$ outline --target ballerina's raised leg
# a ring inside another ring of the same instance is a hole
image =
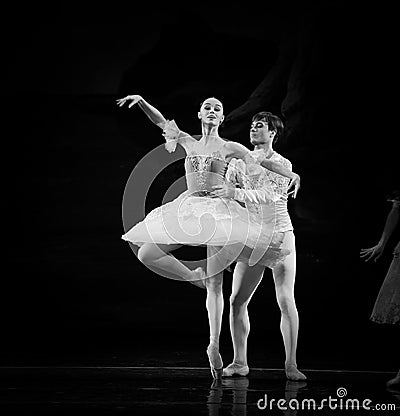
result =
[[[200,267],[194,270],[189,269],[189,268],[171,254],[170,252],[181,247],[181,245],[145,243],[140,248],[138,252],[138,259],[144,264],[150,266],[154,266],[164,271],[173,276],[178,276],[181,280],[185,280],[201,288],[205,288],[204,277],[205,279],[205,271]]]

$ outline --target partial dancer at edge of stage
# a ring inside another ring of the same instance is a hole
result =
[[[395,247],[393,253],[393,259],[381,287],[376,300],[370,317],[371,321],[380,324],[388,324],[400,326],[400,240]],[[368,261],[372,259],[376,261],[381,257],[389,240],[399,223],[400,213],[400,191],[397,189],[387,201],[392,203],[392,207],[387,216],[384,228],[380,239],[376,245],[370,248],[360,250],[360,257]],[[396,376],[387,382],[387,387],[400,392],[400,369]]]
[[[248,149],[238,143],[226,141],[219,136],[218,129],[224,118],[222,102],[214,98],[208,98],[202,103],[198,116],[201,122],[202,135],[199,140],[190,135],[179,130],[174,121],[167,121],[161,113],[138,95],[131,95],[116,101],[120,107],[130,100],[129,108],[137,103],[153,123],[163,129],[166,140],[166,149],[172,153],[179,143],[186,151],[185,167],[188,190],[172,201],[150,212],[143,221],[131,228],[122,238],[140,247],[138,254],[139,260],[145,264],[159,268],[205,288],[207,292],[207,307],[210,329],[210,343],[207,350],[213,377],[217,378],[222,375],[223,364],[219,352],[219,338],[221,327],[223,306],[222,285],[222,269],[216,260],[218,256],[212,256],[213,261],[207,263],[207,275],[202,268],[191,270],[169,253],[183,245],[204,245],[218,247],[233,244],[240,247],[262,247],[268,252],[264,259],[271,264],[275,264],[287,256],[290,252],[282,247],[282,242],[274,233],[274,218],[270,219],[269,223],[258,222],[258,216],[253,215],[236,201],[224,198],[216,198],[213,194],[213,186],[223,184],[228,164],[233,157],[243,159],[248,163],[255,163]],[[276,162],[266,159],[259,162],[264,166],[291,179],[295,197],[300,185],[300,179],[298,175]],[[264,192],[264,200],[275,201],[281,197],[269,189]],[[212,220],[208,223],[204,216],[200,227],[199,218],[206,213],[211,214]]]
[[[245,203],[248,210],[259,215],[263,213],[261,220],[271,215],[271,204],[265,204],[261,196],[262,190],[269,187],[272,182],[274,191],[284,197],[275,202],[275,214],[276,218],[275,233],[281,236],[283,243],[282,247],[289,250],[290,254],[277,264],[270,265],[263,261],[263,257],[251,260],[255,253],[246,247],[238,258],[234,271],[230,301],[230,324],[234,353],[234,361],[223,370],[223,376],[228,377],[235,374],[243,376],[248,375],[249,369],[247,362],[247,344],[250,328],[250,324],[248,312],[248,304],[262,279],[266,265],[272,269],[277,301],[281,311],[281,329],[286,354],[285,367],[286,377],[293,381],[305,380],[306,376],[297,369],[296,355],[298,332],[298,314],[295,302],[294,293],[296,266],[296,258],[295,237],[291,220],[287,208],[288,180],[280,175],[259,167],[245,166],[242,161],[232,161],[227,176],[232,183],[238,183],[242,189],[233,188],[227,184],[222,187],[217,187],[219,197],[231,197]],[[253,116],[250,132],[250,143],[256,147],[251,153],[254,158],[266,158],[280,163],[291,170],[292,166],[290,161],[274,151],[273,146],[283,132],[284,127],[280,118],[268,112],[260,112]],[[227,246],[218,254],[231,258],[231,247]]]

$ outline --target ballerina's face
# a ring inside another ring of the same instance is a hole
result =
[[[269,126],[267,122],[262,120],[255,121],[251,124],[250,133],[250,140],[251,144],[255,145],[269,143],[267,142],[272,142],[274,137],[276,133],[274,130],[269,130]]]
[[[206,124],[210,124],[214,126],[219,126],[222,122],[224,118],[223,111],[223,107],[222,102],[215,98],[208,98],[202,103],[199,113],[198,111],[198,116],[201,121]]]

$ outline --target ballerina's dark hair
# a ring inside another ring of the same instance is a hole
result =
[[[283,133],[284,127],[282,120],[277,116],[269,112],[263,111],[254,115],[252,119],[252,122],[260,121],[264,121],[268,123],[269,130],[276,131],[275,137],[274,138],[273,143],[275,143]]]

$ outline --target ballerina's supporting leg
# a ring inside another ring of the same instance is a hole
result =
[[[205,281],[207,291],[206,306],[208,314],[210,337],[210,342],[207,349],[207,353],[209,360],[212,374],[215,379],[222,377],[223,362],[219,352],[219,343],[224,305],[223,290],[223,271],[225,268],[224,259],[217,255],[218,248],[208,247],[207,252],[207,278]]]
[[[247,363],[247,341],[250,330],[250,324],[248,312],[248,305],[258,285],[262,279],[265,267],[258,265],[251,267],[244,263],[240,262],[236,264],[233,276],[232,289],[232,293],[230,299],[230,327],[234,353],[234,358],[232,363],[223,370],[223,375],[229,377],[235,374],[244,376],[248,374],[249,370]]]
[[[206,306],[208,314],[210,334],[210,341],[207,352],[211,368],[211,372],[214,378],[220,378],[222,375],[223,362],[219,352],[219,340],[221,329],[222,317],[224,305],[222,286],[223,279],[222,272],[219,274],[206,279],[206,287],[207,291]]]
[[[273,269],[273,274],[275,285],[277,301],[281,311],[281,330],[283,338],[286,356],[285,367],[286,375],[289,380],[305,380],[306,376],[297,369],[296,356],[298,332],[299,323],[298,314],[295,302],[294,291],[296,268],[296,263],[295,240],[293,232],[286,232],[284,243],[285,248],[291,249],[291,254],[287,257]]]
[[[147,243],[140,247],[138,254],[138,258],[143,264],[156,267],[168,273],[168,277],[177,279],[176,275],[183,280],[187,280],[195,283],[198,276],[200,279],[200,270],[191,270],[176,258],[169,253],[174,250],[181,247],[181,245],[166,245],[150,243]]]

